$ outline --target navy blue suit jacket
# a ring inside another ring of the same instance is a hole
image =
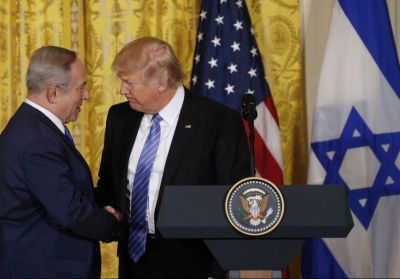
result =
[[[100,277],[100,254],[98,240],[109,241],[117,239],[121,227],[113,216],[95,205],[93,194],[93,184],[89,168],[81,154],[59,129],[42,113],[24,102],[20,107],[0,136],[0,277],[61,277],[65,278],[76,277]]]

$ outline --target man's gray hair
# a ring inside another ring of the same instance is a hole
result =
[[[38,49],[32,54],[28,68],[26,78],[27,90],[28,88],[28,94],[33,94],[42,92],[55,83],[64,90],[66,90],[70,81],[70,73],[71,65],[77,58],[77,54],[73,51],[61,47],[53,46],[46,46]]]

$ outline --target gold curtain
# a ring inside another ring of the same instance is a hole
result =
[[[75,50],[86,63],[88,72],[88,85],[91,96],[90,100],[86,102],[77,122],[69,124],[77,146],[86,159],[96,181],[102,148],[106,114],[109,107],[113,104],[124,101],[118,93],[119,83],[110,70],[112,60],[125,43],[142,36],[156,36],[169,42],[174,48],[186,74],[185,85],[189,84],[201,0],[30,0],[0,0],[0,131],[4,128],[7,122],[26,96],[25,81],[25,74],[30,54],[37,48],[44,45],[58,45]],[[305,106],[304,102],[302,49],[300,35],[300,15],[299,0],[247,0],[259,47],[262,54],[267,77],[278,112],[281,130],[284,167],[285,184],[305,183],[307,160]],[[103,278],[116,277],[117,265],[115,244],[102,244]]]
[[[270,0],[266,1],[258,0],[247,1],[252,20],[256,33],[256,37],[260,51],[263,57],[263,62],[266,72],[267,78],[278,113],[280,125],[284,168],[284,180],[285,184],[300,184],[306,182],[307,168],[307,153],[306,112],[304,88],[303,65],[303,49],[301,43],[301,34],[300,5],[298,0]]]

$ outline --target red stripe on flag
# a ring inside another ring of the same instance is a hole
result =
[[[256,168],[260,175],[264,178],[274,183],[275,184],[279,185],[283,183],[283,176],[282,171],[278,163],[273,156],[265,144],[263,139],[256,129],[254,133],[255,140],[254,138],[255,160]],[[249,129],[248,124],[246,121],[244,125],[246,130],[247,138],[249,135]]]
[[[276,184],[282,184],[283,180],[282,170],[279,165],[275,159],[272,155],[267,146],[265,145],[263,140],[259,133],[255,129],[255,154],[256,154],[255,158],[257,171],[259,172],[262,177]]]
[[[267,107],[267,108],[277,124],[278,127],[279,125],[279,120],[277,112],[271,95],[270,95],[266,98],[265,98],[264,102]]]

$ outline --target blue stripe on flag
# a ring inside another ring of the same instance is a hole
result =
[[[372,56],[380,69],[399,98],[400,98],[400,67],[389,17],[386,2],[382,0],[353,0],[349,1],[343,0],[339,0],[341,7]]]
[[[309,261],[302,261],[302,270],[303,278],[308,278],[312,277],[319,278],[348,278],[327,247],[325,243],[322,239],[317,239],[313,240],[306,240],[303,250],[302,257],[304,258],[313,259]]]

